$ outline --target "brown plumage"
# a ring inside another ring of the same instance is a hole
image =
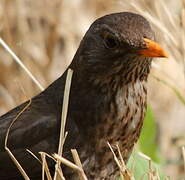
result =
[[[155,57],[166,56],[158,44],[152,41],[154,36],[148,21],[139,15],[127,12],[108,15],[98,19],[93,23],[82,40],[75,56],[69,67],[74,70],[70,94],[70,99],[67,120],[66,129],[69,133],[66,142],[64,152],[65,157],[70,158],[70,149],[75,147],[78,151],[85,171],[90,180],[113,179],[116,177],[118,171],[110,151],[107,145],[107,140],[112,145],[119,144],[122,155],[125,161],[128,159],[133,147],[139,136],[143,122],[144,116],[146,109],[146,101],[147,91],[146,84],[151,65],[151,57]],[[30,176],[34,179],[39,178],[41,167],[39,163],[25,151],[26,147],[36,154],[40,151],[44,151],[48,153],[52,153],[57,151],[59,133],[61,109],[66,75],[66,71],[59,79],[54,82],[44,91],[38,95],[32,98],[32,102],[28,109],[20,116],[13,126],[9,138],[8,145]],[[20,176],[4,149],[4,140],[6,131],[12,120],[28,102],[26,102],[7,113],[0,118],[0,179],[13,179]],[[64,169],[64,174],[68,180],[75,180],[77,178],[70,169]],[[53,166],[52,161],[49,166]]]

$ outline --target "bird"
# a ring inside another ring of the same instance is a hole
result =
[[[153,58],[168,56],[161,46],[154,40],[155,36],[150,24],[142,15],[130,12],[118,12],[102,16],[95,20],[89,28],[81,41],[78,49],[66,71],[43,91],[29,100],[11,110],[0,117],[0,180],[6,180],[21,179],[21,175],[6,152],[4,147],[6,132],[12,121],[25,107],[30,101],[30,104],[21,114],[13,124],[10,131],[7,145],[29,176],[33,179],[41,179],[41,164],[26,151],[27,148],[36,155],[41,151],[50,154],[57,152],[59,142],[59,138],[64,88],[68,69],[72,69],[73,73],[70,91],[67,120],[65,129],[68,133],[64,146],[63,157],[70,158],[70,149],[77,149],[86,175],[89,180],[114,180],[118,174],[118,170],[112,154],[107,144],[108,141],[113,148],[118,144],[122,156],[125,162],[128,160],[133,148],[139,137],[142,127],[147,105],[147,81],[150,71]],[[73,171],[68,168],[64,168],[64,175],[66,179],[73,180],[78,179]],[[52,162],[48,162],[51,168],[54,166]]]

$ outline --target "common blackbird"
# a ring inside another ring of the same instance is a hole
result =
[[[154,34],[147,20],[140,15],[128,12],[122,12],[104,16],[96,20],[91,26],[83,38],[75,55],[69,67],[74,70],[71,87],[66,129],[68,133],[64,149],[64,155],[66,158],[70,157],[70,149],[75,147],[78,151],[86,174],[90,180],[113,179],[117,176],[118,171],[111,152],[107,145],[107,141],[114,147],[115,143],[119,145],[124,160],[127,161],[134,145],[138,138],[141,130],[146,109],[147,83],[147,79],[151,67],[152,57],[166,57],[167,55],[159,45],[153,41]],[[20,116],[13,125],[11,129],[8,141],[8,146],[28,174],[33,179],[39,179],[41,174],[41,165],[25,149],[31,150],[34,154],[38,155],[38,152],[43,151],[50,154],[56,152],[58,145],[60,128],[62,103],[67,70],[64,74],[41,93],[32,98],[31,104]],[[10,159],[4,147],[5,136],[6,132],[12,121],[17,115],[29,102],[27,101],[0,117],[0,180],[11,179],[21,179],[21,176],[17,169]],[[68,169],[63,171],[67,179],[72,180],[77,179],[76,175]],[[52,162],[49,162],[49,166],[53,166]]]

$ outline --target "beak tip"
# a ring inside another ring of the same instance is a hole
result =
[[[145,56],[146,57],[153,57],[153,58],[157,57],[164,58],[168,58],[168,54],[163,50],[159,44],[149,39],[145,38],[144,39],[144,40],[146,44],[146,49],[142,51],[141,50],[141,54]]]
[[[167,53],[164,51],[163,51],[160,57],[161,58],[168,58],[169,57]]]

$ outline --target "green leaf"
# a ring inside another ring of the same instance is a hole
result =
[[[142,131],[138,142],[140,151],[141,151],[152,159],[153,161],[158,162],[159,162],[159,157],[157,149],[158,149],[156,142],[157,128],[157,127],[152,110],[150,106],[151,105],[148,105],[146,115],[144,121],[144,123]]]
[[[148,176],[147,176],[150,170],[149,165],[149,161],[143,158],[138,155],[138,151],[136,149],[132,154],[127,164],[127,166],[131,171],[133,174],[135,179],[138,180],[142,179],[143,180],[148,180]],[[165,179],[164,173],[159,169],[161,169],[160,165],[156,164],[155,162],[151,162],[152,170],[154,170],[158,173],[161,180]]]

